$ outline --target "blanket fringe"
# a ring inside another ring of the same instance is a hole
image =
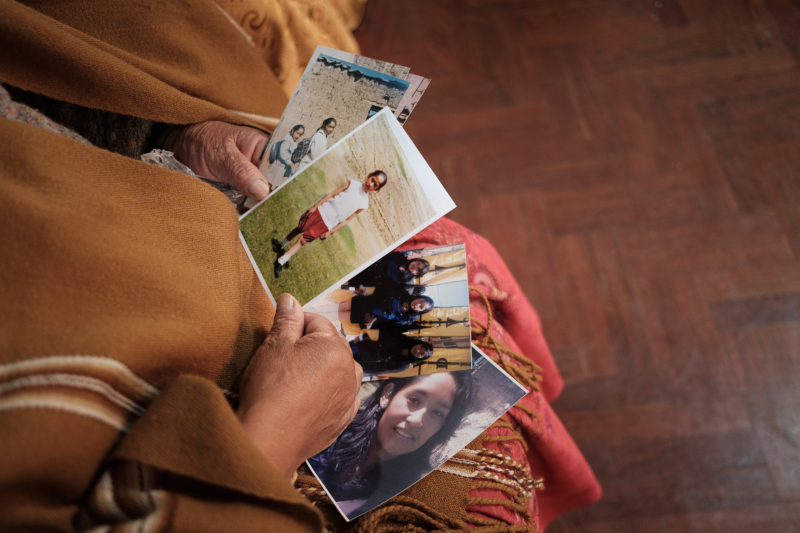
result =
[[[529,390],[541,391],[542,368],[520,353],[507,347],[504,343],[495,337],[491,331],[491,327],[493,320],[491,305],[489,299],[483,291],[476,286],[470,285],[469,290],[477,294],[485,304],[487,315],[487,321],[485,325],[472,316],[471,320],[475,325],[471,329],[473,343],[482,348],[488,348],[496,352],[498,356],[487,355],[513,377]]]
[[[347,525],[342,522],[341,529],[331,522],[326,523],[325,530],[331,533],[341,530],[357,533],[497,533],[538,532],[539,528],[534,523],[525,525],[510,525],[504,521],[470,513],[465,510],[461,517],[455,518],[446,516],[416,499],[400,495]],[[536,491],[544,488],[544,479],[534,477],[528,468],[507,454],[486,448],[478,450],[465,448],[440,467],[439,471],[472,479],[470,491],[477,489],[492,489],[506,495],[509,499],[466,496],[466,506],[502,506],[525,518],[528,523],[534,521],[528,504]],[[485,354],[530,391],[541,391],[542,368],[523,355],[509,348],[491,332],[493,317],[489,297],[477,286],[468,286],[482,301],[488,311],[486,325],[472,317],[472,342],[480,347],[490,349]],[[316,478],[302,469],[295,482],[296,489],[329,516],[337,514],[332,503]],[[503,442],[517,441],[526,452],[528,446],[514,421],[507,413],[490,427],[507,431],[505,435],[481,435],[481,442]],[[519,403],[511,409],[518,409],[534,419],[538,417],[531,408]]]

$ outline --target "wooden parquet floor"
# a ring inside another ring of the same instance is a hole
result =
[[[364,22],[356,34],[365,55],[406,65],[434,80],[406,128],[459,206],[451,217],[489,238],[503,255],[542,317],[546,336],[568,385],[554,407],[585,454],[605,489],[601,503],[566,514],[547,529],[551,532],[777,532],[800,531],[800,85],[800,0],[370,0]]]

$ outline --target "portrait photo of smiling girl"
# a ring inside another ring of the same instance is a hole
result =
[[[328,449],[308,460],[308,464],[345,518],[351,520],[381,504],[420,480],[472,440],[517,402],[527,391],[473,346],[474,369],[391,379],[362,385],[362,403],[354,420]]]

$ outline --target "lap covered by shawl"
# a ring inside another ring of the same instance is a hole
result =
[[[473,342],[530,391],[519,403],[468,446],[425,478],[382,506],[348,524],[337,518],[336,512],[314,478],[306,474],[299,477],[297,486],[324,511],[333,531],[381,532],[408,531],[413,525],[421,531],[540,531],[557,516],[570,509],[598,501],[601,493],[600,486],[580,451],[550,406],[563,387],[563,381],[545,341],[538,316],[501,257],[488,241],[455,222],[444,217],[401,246],[398,250],[466,243]]]
[[[185,175],[115,154],[15,120],[0,119],[0,325],[0,530],[86,530],[116,525],[144,531],[320,531],[325,518],[275,470],[246,436],[225,397],[268,332],[274,312],[238,239],[238,217],[232,204],[215,189]],[[286,90],[317,43],[357,51],[347,31],[357,19],[360,2],[274,1],[236,4],[203,0],[56,3],[0,1],[0,82],[71,104],[174,125],[216,120],[270,129],[287,105]],[[598,488],[585,462],[547,404],[561,386],[532,310],[490,246],[465,230],[444,221],[423,232],[411,246],[465,241],[490,270],[471,264],[476,328],[488,327],[489,356],[508,359],[534,390],[509,416],[470,446],[473,463],[514,469],[524,491],[456,468],[441,469],[366,518],[393,525],[424,519],[427,529],[456,529],[485,520],[542,525],[559,512],[597,497]],[[517,352],[540,366],[542,380],[532,379],[536,369],[512,354]],[[545,489],[527,497],[542,477]],[[491,346],[510,348],[501,356]]]
[[[238,238],[238,213],[223,194],[193,178],[59,135],[55,130],[0,117],[0,354],[0,531],[80,531],[118,526],[140,531],[320,531],[322,516],[278,473],[244,433],[224,394],[236,389],[238,377],[268,332],[274,313]],[[207,0],[52,3],[0,1],[0,83],[72,105],[168,124],[191,124],[213,119],[267,130],[276,123],[288,101],[281,80],[264,59],[264,50],[215,3]],[[294,2],[266,2],[262,36],[277,47],[292,35],[277,14],[293,8],[296,26],[304,14]],[[304,42],[313,50],[312,31]]]

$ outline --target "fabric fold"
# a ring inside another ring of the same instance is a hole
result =
[[[156,5],[143,1],[106,4],[101,9],[93,2],[62,4],[32,1],[31,8],[11,0],[1,0],[4,15],[0,20],[0,81],[65,102],[166,123],[186,124],[210,119],[258,126],[258,122],[231,111],[238,111],[265,117],[280,117],[287,100],[274,75],[251,47],[241,45],[245,39],[210,0],[195,0],[188,7],[169,2]]]

